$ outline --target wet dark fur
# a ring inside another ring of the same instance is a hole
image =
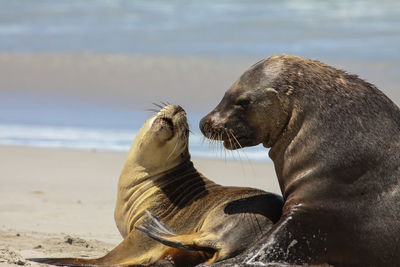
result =
[[[253,143],[245,138],[242,146],[261,144],[271,148],[269,154],[274,162],[277,175],[285,201],[283,216],[268,236],[239,257],[212,266],[230,266],[234,263],[244,266],[248,263],[286,262],[293,264],[319,264],[328,263],[337,266],[397,266],[400,262],[400,111],[394,103],[373,85],[358,77],[316,61],[290,56],[279,56],[266,59],[252,66],[227,92],[219,105],[201,120],[200,127],[205,136],[227,141],[226,132],[251,138],[257,134],[263,138]],[[259,88],[272,88],[277,91],[276,98],[279,103],[279,115],[275,108],[260,115],[260,104],[255,97],[245,107],[235,102],[242,93],[254,91]],[[256,115],[262,116],[267,123],[271,116],[284,119],[273,127],[261,128],[261,123],[252,123]],[[270,65],[282,62],[279,74],[272,79],[267,78],[263,71]]]

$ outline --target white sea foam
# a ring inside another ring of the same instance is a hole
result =
[[[137,132],[136,130],[116,129],[93,128],[75,127],[49,126],[10,124],[0,124],[0,145],[26,146],[37,147],[57,148],[89,150],[127,152],[133,139]],[[210,146],[199,133],[191,134],[190,141],[190,152],[193,157],[234,160],[255,161],[268,161],[267,151],[262,147],[249,148],[244,151],[228,151],[216,146]]]

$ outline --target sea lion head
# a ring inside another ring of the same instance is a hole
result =
[[[271,147],[282,132],[288,120],[288,111],[290,88],[284,93],[277,89],[276,81],[283,69],[284,65],[281,58],[275,58],[271,57],[255,64],[251,67],[231,86],[215,109],[213,110],[200,121],[200,129],[205,136],[210,139],[223,141],[226,149],[236,149],[247,146],[253,146],[262,143],[266,147]]]
[[[185,112],[183,108],[177,105],[167,105],[145,122],[133,141],[128,157],[128,161],[133,162],[137,165],[153,173],[157,173],[168,170],[178,165],[190,157],[188,150],[188,141],[189,129]]]

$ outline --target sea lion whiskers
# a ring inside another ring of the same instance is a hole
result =
[[[179,144],[183,146],[182,150],[183,149],[187,149],[188,147],[188,138],[189,128],[186,117],[185,115],[180,115],[178,111],[178,113],[173,115],[174,117],[175,123],[174,121],[173,125],[176,129],[175,131],[178,136],[178,137],[175,141],[174,147],[169,155],[168,154],[167,161],[174,154]],[[179,116],[176,119],[175,116]]]
[[[217,144],[218,149],[220,146],[222,150],[226,150],[223,148],[226,148],[231,151],[231,155],[234,157],[235,154],[231,150],[236,150],[240,161],[241,159],[242,161],[239,149],[243,147],[240,143],[233,130],[227,127],[219,127],[215,129],[212,128],[207,125],[203,126],[209,131],[203,133],[203,137],[207,138],[211,145],[212,144]],[[250,161],[245,151],[242,151],[248,162],[250,162]],[[228,142],[227,143],[229,147],[224,147],[224,142]],[[224,141],[222,142],[219,141]]]
[[[217,143],[217,146],[218,152],[222,158],[222,154],[223,148],[220,144],[221,143]],[[221,133],[218,134],[220,135],[219,138],[221,138]]]
[[[224,148],[222,143],[220,142],[219,141],[219,146],[221,150],[221,155],[223,151],[225,158],[225,162],[226,160],[226,149]]]
[[[157,111],[157,112],[163,109],[166,105],[163,104],[163,105],[156,103],[153,102],[152,104],[160,109],[160,110]]]
[[[235,148],[235,150],[239,155],[240,158],[240,151],[244,153],[243,154],[246,158],[247,161],[252,169],[253,173],[255,172],[252,164],[247,154],[244,150],[242,150],[243,147],[242,146],[236,137],[233,130],[231,128],[229,131],[231,135],[237,144],[238,146],[241,150],[237,149],[236,145]]]
[[[202,142],[201,140],[201,145],[204,145],[205,142],[207,142],[209,149],[215,150],[216,145],[217,147],[217,142],[214,140],[206,138],[203,134]]]
[[[232,143],[235,149],[234,149],[237,153],[238,156],[241,163],[243,162],[240,153],[239,148],[243,148],[242,147],[239,142],[235,136],[233,131],[231,130],[227,130],[227,134],[231,136],[233,141]],[[242,151],[246,157],[248,162],[250,162],[248,157],[247,156],[244,151]],[[242,169],[244,170],[243,166],[242,164]],[[219,140],[223,140],[222,138]],[[234,153],[232,150],[232,154]],[[229,142],[231,142],[230,139]]]
[[[230,134],[225,127],[226,134],[228,138],[229,144],[230,146],[234,146],[233,145],[232,138],[231,140]],[[229,150],[233,158],[234,158],[234,154],[232,150]],[[222,145],[220,146],[223,146],[223,143],[222,142],[218,142]]]
[[[233,130],[231,129],[230,128],[229,132],[239,147],[240,148],[242,149],[243,148],[238,140],[235,135]]]
[[[159,110],[151,108],[147,109],[145,109],[145,111],[149,111],[154,113],[155,114],[159,112]]]
[[[221,138],[221,133],[215,132],[214,132],[212,137],[213,137],[212,139],[208,139],[209,146],[217,155],[222,157],[223,153],[221,152],[225,150],[224,149],[220,142],[217,141]],[[225,154],[225,159],[226,157],[226,152]],[[204,142],[204,139],[203,140]]]
[[[209,147],[210,148],[214,150],[215,150],[215,147],[217,143],[216,144],[215,139],[210,139],[208,143]],[[212,133],[212,137],[216,138],[215,137],[215,133]]]
[[[223,145],[221,146],[224,152],[225,158],[225,163],[226,161],[226,149],[223,148]],[[227,133],[229,142],[231,142],[229,135]]]
[[[204,136],[203,136],[201,144],[204,145],[205,142],[207,142],[209,150],[210,149],[211,149],[215,152],[218,148],[220,144],[219,142],[218,142],[214,139],[208,139]],[[218,156],[218,153],[217,154]]]

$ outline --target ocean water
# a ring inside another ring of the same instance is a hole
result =
[[[168,1],[158,0],[31,0],[0,0],[0,51],[29,52],[80,52],[162,54],[260,57],[280,53],[296,54],[302,56],[324,59],[332,58],[373,59],[400,59],[400,1],[396,0],[328,0],[324,1],[316,0],[226,0],[216,1],[210,0],[198,1],[172,0]]]
[[[0,0],[0,53],[104,53],[154,55],[263,58],[269,55],[283,53],[339,62],[357,61],[367,66],[370,62],[383,61],[398,67],[390,69],[391,73],[399,73],[400,47],[400,0],[329,0],[325,1],[315,0],[223,0],[219,1],[147,0]],[[127,151],[135,134],[149,114],[142,110],[123,110],[110,107],[103,103],[92,105],[81,102],[77,99],[65,99],[49,96],[22,95],[10,94],[7,88],[0,88],[0,144],[113,151]],[[188,114],[193,133],[190,140],[191,155],[212,158],[248,158],[252,160],[268,160],[267,149],[260,147],[246,149],[245,155],[232,155],[203,141],[197,125],[199,120],[208,110],[200,114]]]
[[[99,106],[76,100],[68,100],[52,97],[36,96],[4,95],[0,100],[0,145],[23,146],[101,151],[127,152],[136,134],[146,120],[153,115],[154,111],[129,109],[117,109],[113,106]],[[212,142],[204,138],[197,125],[204,114],[191,114],[187,115],[190,129],[189,146],[190,152],[193,157],[226,160],[257,161],[269,161],[267,150],[261,146],[232,151],[222,150],[222,143]]]
[[[127,152],[136,133],[136,130],[121,129],[89,128],[76,127],[54,126],[31,125],[8,124],[4,125],[0,124],[0,145],[25,146],[51,148],[76,149],[80,150],[101,151]],[[211,144],[198,133],[191,133],[189,141],[189,145],[191,156],[199,158],[213,158],[223,160],[260,161],[268,161],[267,151],[261,147],[249,148],[242,150],[230,151],[224,150],[221,146]]]

